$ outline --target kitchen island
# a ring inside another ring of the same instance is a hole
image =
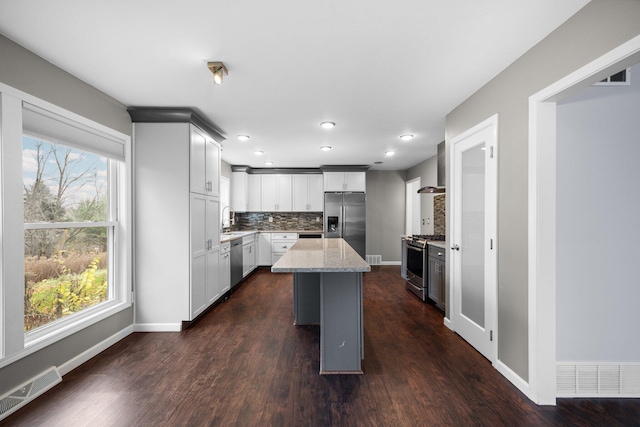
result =
[[[272,267],[271,272],[293,272],[294,325],[320,324],[320,374],[362,374],[361,361],[364,357],[362,273],[372,270],[365,260],[341,238],[298,240]]]

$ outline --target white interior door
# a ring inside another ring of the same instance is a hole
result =
[[[452,140],[452,186],[451,275],[454,327],[455,331],[491,361],[494,362],[497,335],[495,331],[497,290],[496,283],[496,248],[497,136],[497,115],[489,119]]]

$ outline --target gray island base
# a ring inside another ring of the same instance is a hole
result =
[[[320,374],[362,374],[361,363],[364,356],[362,273],[370,271],[370,266],[342,239],[302,239],[295,243],[283,257],[272,266],[272,272],[293,272],[294,325],[320,324]]]

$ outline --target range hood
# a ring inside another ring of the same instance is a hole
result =
[[[439,143],[437,147],[437,187],[427,186],[420,188],[417,192],[421,194],[438,194],[445,193],[446,177],[445,162],[446,164],[445,155],[445,145],[444,141]]]

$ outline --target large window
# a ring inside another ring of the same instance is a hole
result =
[[[0,368],[16,360],[109,317],[131,306],[131,154],[130,137],[119,132],[0,83]]]

